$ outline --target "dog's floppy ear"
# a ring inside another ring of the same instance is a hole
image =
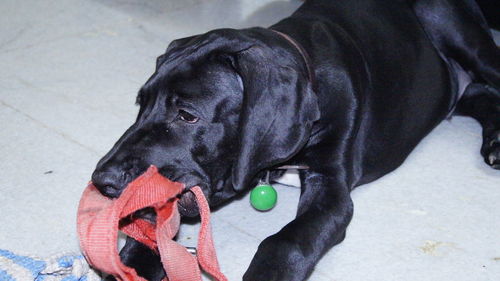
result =
[[[194,35],[196,36],[191,36],[174,40],[169,44],[164,54],[160,55],[157,59],[156,62],[156,69],[157,69],[165,62],[167,58],[171,53],[173,51],[177,48],[181,47],[187,44],[193,40],[194,39],[198,37],[198,35]]]
[[[300,71],[286,60],[281,64],[279,58],[273,57],[273,53],[270,48],[254,46],[240,52],[236,56],[236,68],[243,81],[244,95],[240,120],[240,149],[238,158],[232,172],[232,180],[235,190],[241,190],[247,188],[258,172],[288,160],[298,152],[308,140],[313,123],[318,120],[320,115],[316,96],[313,91],[306,71]]]

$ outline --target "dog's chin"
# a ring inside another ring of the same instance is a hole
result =
[[[191,192],[185,192],[181,197],[178,202],[178,209],[181,216],[191,217],[195,217],[198,216],[199,212],[198,206],[196,202],[194,194]]]

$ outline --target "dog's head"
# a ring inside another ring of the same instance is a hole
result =
[[[161,174],[172,180],[184,183],[187,188],[198,185],[203,189],[211,205],[217,205],[256,182],[258,173],[290,159],[304,146],[307,141],[314,121],[319,118],[318,104],[312,91],[306,68],[300,55],[288,42],[270,30],[259,28],[243,30],[221,29],[201,35],[173,41],[164,55],[158,58],[155,72],[141,89],[137,98],[140,109],[136,122],[121,137],[108,154],[100,160],[93,175],[92,180],[102,193],[111,197],[118,197],[129,182],[142,173],[151,165],[157,165]],[[195,215],[197,209],[187,192],[180,200],[180,210],[185,215]]]

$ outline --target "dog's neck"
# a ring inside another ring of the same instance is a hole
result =
[[[288,35],[279,31],[273,29],[269,29],[279,35],[285,39],[292,45],[294,46],[301,55],[303,59],[307,69],[308,75],[310,81],[314,86],[315,77],[314,72],[311,65],[311,60],[308,54],[302,46],[294,39]]]

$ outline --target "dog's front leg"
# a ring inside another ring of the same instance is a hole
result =
[[[334,175],[327,175],[310,171],[301,173],[302,191],[296,218],[277,233],[265,239],[260,245],[256,254],[243,278],[246,281],[304,280],[309,276],[317,262],[326,251],[343,240],[347,226],[351,219],[353,211],[353,207],[347,184],[340,178],[341,172]]]

